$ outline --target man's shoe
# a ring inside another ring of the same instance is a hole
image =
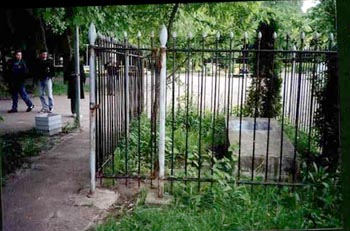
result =
[[[26,112],[28,112],[32,111],[33,107],[34,109],[34,104],[33,104],[27,108]]]
[[[9,113],[17,113],[18,112],[17,109],[12,109],[7,112]]]
[[[53,108],[49,108],[50,109],[46,112],[50,113],[53,113]]]
[[[43,108],[37,113],[47,113],[48,112],[47,109]]]

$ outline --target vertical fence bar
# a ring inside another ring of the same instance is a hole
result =
[[[172,115],[172,127],[171,140],[172,138],[171,147],[171,175],[173,178],[174,174],[174,151],[175,145],[174,141],[175,123],[175,72],[176,74],[175,66],[176,52],[175,54],[176,40],[176,32],[174,32],[172,33],[173,39],[173,54],[172,52],[173,57],[173,61],[172,65],[173,69],[172,78],[172,111],[171,109]],[[171,181],[171,193],[173,189],[173,181]]]
[[[221,69],[219,64],[220,62],[220,57],[219,47],[217,47],[217,50],[216,55],[217,53],[216,60],[216,66],[215,77],[215,81],[216,89],[215,87],[216,97],[216,107],[214,108],[214,112],[216,112],[216,118],[217,120],[219,111],[220,103],[220,93],[221,75]],[[219,44],[220,37],[220,33],[218,32],[216,36],[217,36],[217,40]]]
[[[284,134],[285,116],[285,109],[286,97],[287,79],[287,67],[289,62],[288,61],[288,53],[286,53],[285,56],[285,66],[284,70],[283,87],[283,94],[282,105],[281,132],[280,134],[281,138],[280,148],[279,165],[279,177],[278,181],[281,182],[282,178],[281,179],[282,171],[282,167],[283,149]],[[286,46],[285,50],[288,50],[289,46],[289,34],[287,34],[286,37]]]
[[[202,90],[201,94],[204,94],[203,107],[202,111],[203,110],[204,110],[204,114],[205,116],[206,102],[206,91],[207,93],[206,89],[207,75],[207,64],[205,63],[204,66],[205,64],[204,69],[204,86],[203,86],[205,93],[203,93],[203,91]],[[204,38],[203,37],[204,40],[207,35],[204,32],[203,36]],[[203,45],[202,43],[202,47],[204,50],[204,44]],[[204,52],[203,54],[203,59],[204,57]],[[203,43],[204,43],[204,41],[203,39]],[[202,61],[204,62],[206,61]]]
[[[88,38],[89,36],[90,52],[89,62],[90,74],[90,114],[89,112],[90,124],[90,193],[94,193],[96,186],[95,176],[96,170],[96,119],[95,121],[96,113],[96,108],[95,85],[95,51],[93,46],[94,46],[97,37],[96,32],[96,30],[94,24],[90,24]]]
[[[270,136],[270,132],[272,112],[273,109],[272,104],[272,96],[271,91],[272,93],[272,88],[274,85],[275,78],[279,78],[276,76],[275,75],[274,71],[275,63],[275,59],[276,53],[273,51],[272,52],[272,56],[271,60],[272,64],[272,76],[271,76],[269,89],[270,93],[268,99],[268,107],[270,110],[271,115],[268,115],[267,138],[266,156],[265,175],[265,182],[267,181],[268,175],[269,158],[269,154]],[[272,43],[273,45],[273,49],[275,48],[275,42],[277,37],[277,33],[275,31],[273,34],[273,39]]]
[[[191,97],[190,102],[192,107],[193,103],[194,94],[193,83],[193,73],[195,65],[195,63],[191,60],[190,64],[191,68],[191,72],[190,81],[191,85],[190,83],[191,87]]]
[[[235,81],[235,66],[236,62],[235,55],[235,51],[233,51],[229,54],[231,55],[232,63],[231,83],[231,85],[229,85],[229,88],[231,92],[229,104],[231,107],[231,109],[229,111],[230,115],[232,115],[232,113],[231,111],[233,107],[234,93],[234,87],[235,82],[236,82],[237,82],[238,89],[239,87],[238,80],[239,78]],[[231,34],[230,32],[230,38],[232,41],[231,51],[233,49],[234,45],[234,35],[233,33]],[[237,92],[237,101],[238,99],[238,90]],[[232,35],[232,39],[231,37]]]
[[[154,38],[154,33],[152,30],[151,35],[151,46],[152,52],[150,61],[152,65],[151,66],[151,93],[150,91],[151,97],[150,103],[151,111],[151,118],[150,123],[151,131],[151,146],[150,161],[151,159],[150,167],[151,175],[155,174],[154,173],[154,163],[153,159],[156,154],[156,120],[154,117],[155,113],[154,110],[155,96],[155,71],[156,65],[157,64],[153,65],[153,62],[157,62],[155,61]],[[151,188],[153,185],[153,177],[152,176],[150,182]]]
[[[257,65],[256,69],[255,78],[255,88],[256,94],[254,97],[254,119],[253,138],[253,147],[252,151],[251,176],[251,181],[255,180],[254,179],[255,158],[256,138],[256,128],[258,112],[258,100],[260,93],[260,81],[261,83],[260,76],[260,57],[261,51],[260,53],[261,45],[262,34],[259,30],[258,35],[258,41],[257,54],[256,52],[257,58],[256,65]]]
[[[95,120],[96,126],[96,141],[97,139],[96,146],[96,150],[97,154],[96,156],[98,169],[95,170],[100,172],[101,162],[103,161],[102,154],[103,154],[101,138],[101,118],[100,120],[101,115],[101,111],[100,106],[96,109],[96,116]],[[98,74],[97,70],[95,70],[95,81],[94,81],[96,85],[95,93],[96,99],[96,105],[100,105],[101,99],[100,101],[101,95],[100,97],[101,92],[99,89],[101,84],[100,83],[101,79]],[[99,69],[99,59],[98,57],[99,53],[94,53],[96,58],[93,62],[96,67],[96,69]],[[98,38],[97,42],[97,46],[101,46],[101,38]],[[102,180],[100,178],[100,184]]]
[[[212,130],[212,139],[211,150],[212,148],[211,155],[211,175],[213,175],[214,157],[214,150],[215,132],[215,125],[216,115],[216,111],[217,105],[216,107],[217,99],[217,86],[218,58],[218,44],[220,36],[220,35],[219,31],[216,36],[215,51],[215,69],[214,94],[212,108],[212,116],[211,120]],[[213,85],[211,87],[213,90]]]
[[[312,77],[311,90],[311,98],[310,107],[309,118],[308,137],[308,147],[307,151],[306,170],[306,181],[308,178],[308,176],[310,164],[311,144],[312,134],[312,127],[313,113],[314,107],[313,109],[314,99],[314,87],[317,76],[317,72],[316,68],[317,62],[317,54],[314,54],[313,57]],[[316,51],[318,48],[318,38],[317,31],[314,38],[315,43],[315,47],[314,50]]]
[[[226,111],[226,121],[225,140],[225,146],[224,144],[226,155],[224,156],[228,156],[229,146],[229,128],[230,110],[230,100],[231,88],[232,70],[232,52],[233,36],[233,32],[230,32],[229,36],[230,38],[229,44],[229,48],[228,65],[228,84],[227,82],[228,87],[227,92]]]
[[[112,114],[113,106],[112,101],[113,103],[113,93],[114,71],[112,68],[111,75],[107,77],[107,85],[110,89],[110,90],[109,94],[107,89],[107,119],[106,117],[107,125],[107,137],[110,137],[110,139],[107,139],[107,151],[108,155],[107,159],[111,156],[112,152],[113,144],[113,135],[112,131],[113,119]],[[112,64],[114,61],[113,50],[109,50],[107,54],[111,57]],[[107,41],[108,46],[106,47],[111,48],[112,43],[112,39],[110,36]],[[113,163],[113,159],[109,164],[112,169]]]
[[[76,126],[80,128],[80,90],[81,92],[80,85],[80,66],[79,47],[79,28],[77,25],[75,28],[75,66],[76,80],[75,78],[76,84],[75,92],[76,96],[75,106],[76,110],[76,115],[75,122]]]
[[[189,121],[189,90],[190,86],[189,85],[190,65],[191,54],[190,50],[191,44],[192,35],[189,31],[187,45],[188,50],[187,59],[187,66],[185,76],[185,90],[186,104],[185,109],[186,107],[186,117],[185,126],[186,130],[185,137],[185,177],[187,177],[188,165],[188,147]]]
[[[198,153],[200,157],[202,155],[201,151],[202,145],[202,125],[203,107],[203,89],[204,85],[203,84],[204,74],[205,70],[202,69],[205,68],[204,63],[204,47],[206,34],[204,33],[203,32],[202,39],[202,50],[201,55],[202,65],[201,78],[201,82],[200,84],[201,88],[199,93],[200,97],[199,104],[200,104],[199,111],[199,126],[198,145]],[[198,170],[198,189],[200,189],[200,167]]]
[[[104,138],[105,132],[105,123],[104,110],[105,106],[104,95],[104,89],[105,82],[104,77],[101,71],[102,67],[101,62],[105,61],[104,60],[103,58],[104,52],[99,50],[98,55],[98,62],[97,66],[98,72],[98,85],[99,103],[100,107],[99,114],[98,123],[99,121],[99,136],[100,138],[99,143],[101,150],[101,157],[100,161],[101,166],[102,166],[105,158],[105,141],[104,143],[105,137]],[[105,41],[103,36],[101,35],[99,40],[100,44],[98,44],[102,47],[106,46],[105,45]],[[104,174],[103,169],[101,167],[101,171],[102,175]],[[102,177],[100,180],[100,184],[102,185]]]
[[[238,151],[238,175],[237,177],[239,182],[240,178],[241,162],[241,149],[242,129],[242,125],[243,107],[243,103],[244,85],[244,81],[242,78],[242,83],[241,90],[240,95],[241,93],[240,101],[239,120],[240,120],[239,125],[239,139],[238,146],[239,144]],[[246,66],[246,55],[248,51],[247,46],[248,34],[246,31],[244,34],[243,50],[242,48],[243,56],[242,54],[243,62],[243,70],[245,70]],[[245,75],[246,74],[243,74],[243,79]]]
[[[160,50],[161,59],[160,81],[159,110],[159,117],[160,121],[159,126],[159,156],[158,154],[159,162],[159,174],[158,181],[159,179],[158,190],[158,197],[162,198],[164,193],[164,186],[165,162],[165,119],[166,121],[165,114],[166,106],[165,101],[166,93],[165,95],[166,87],[166,50],[167,36],[168,38],[166,26],[162,25],[159,38],[161,47]]]
[[[241,89],[240,84],[241,86],[241,70],[240,72],[241,68],[241,62],[239,62],[238,69],[238,78],[237,91],[237,110],[238,108],[240,104],[240,98],[241,94],[240,93]],[[239,114],[238,109],[236,115],[239,116]],[[243,55],[242,53],[242,57],[243,59]],[[239,56],[238,57],[239,59]]]
[[[293,101],[294,93],[294,87],[295,89],[293,82],[294,84],[294,77],[296,65],[296,53],[294,52],[292,52],[292,62],[291,73],[290,82],[289,99],[288,114],[289,122],[292,123],[293,119],[292,120],[293,104],[294,106],[292,99]],[[294,45],[293,44],[292,51],[296,51],[296,46]]]
[[[295,148],[294,146],[293,165],[293,173],[292,171],[293,177],[293,183],[295,182],[296,172],[296,168],[297,168],[296,164],[296,160],[298,144],[298,136],[299,120],[299,116],[300,96],[300,89],[302,74],[302,53],[299,53],[299,67],[298,82],[297,101],[296,106],[295,129],[294,140]],[[301,41],[300,50],[303,50],[304,46],[304,41],[305,35],[303,31],[301,34]]]
[[[137,172],[138,176],[138,187],[140,187],[140,181],[141,161],[141,116],[141,104],[142,98],[140,94],[139,93],[142,88],[141,89],[139,88],[143,85],[141,84],[143,83],[139,84],[136,85],[138,86],[136,90],[137,96],[136,95],[137,104],[137,108],[138,128],[138,139],[137,143],[138,161],[138,168]],[[138,56],[137,57],[137,65],[139,65],[140,59],[140,53],[139,55],[140,47],[140,40],[141,34],[138,30],[137,36],[137,40],[138,46],[137,45],[138,53],[137,51]],[[138,77],[137,81],[137,83],[139,83],[143,78],[142,74],[143,72],[142,65],[140,65],[141,69],[140,71],[141,71],[139,76],[137,76],[137,73],[135,73],[135,77]]]
[[[124,100],[124,110],[125,116],[124,120],[125,142],[125,174],[127,177],[128,173],[128,159],[129,139],[129,117],[130,113],[129,104],[129,50],[125,50],[125,54],[124,73]],[[124,31],[124,48],[128,48],[127,34]],[[129,184],[128,183],[128,179],[126,176],[125,185]]]

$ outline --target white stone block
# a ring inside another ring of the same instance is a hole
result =
[[[49,113],[45,114],[42,114],[35,116],[35,123],[37,131],[44,134],[50,135],[50,136],[61,132],[62,130],[62,122],[61,115],[57,114],[54,114]]]

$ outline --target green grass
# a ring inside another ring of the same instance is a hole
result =
[[[3,166],[2,170],[3,170],[2,174],[6,175],[13,172],[23,164],[28,161],[26,158],[39,155],[42,149],[47,149],[52,144],[49,140],[48,137],[36,132],[35,129],[33,129],[25,132],[21,132],[13,134],[5,134],[0,137],[0,150]]]
[[[180,230],[241,230],[294,229],[342,227],[341,207],[342,201],[339,177],[334,177],[327,174],[324,169],[312,164],[308,172],[301,168],[302,179],[307,173],[307,185],[299,188],[271,186],[260,186],[234,185],[235,179],[231,174],[236,165],[236,160],[229,157],[221,159],[215,159],[212,178],[217,181],[213,185],[202,183],[199,193],[197,183],[174,183],[172,193],[175,202],[170,206],[152,207],[142,204],[137,204],[131,212],[126,209],[122,209],[107,219],[105,223],[94,229],[98,231],[149,230],[165,231]],[[184,113],[180,111],[175,118],[175,158],[181,166],[184,156],[184,139],[185,135],[184,124],[186,117]],[[198,151],[198,116],[190,109],[189,120],[189,161],[194,167]],[[150,135],[150,122],[144,115],[141,119],[141,158],[142,163],[149,163],[148,155],[150,151],[149,143]],[[129,141],[129,171],[136,171],[137,161],[137,140],[138,136],[135,132],[137,123],[134,121],[131,126]],[[208,111],[202,122],[204,133],[202,134],[203,144],[202,155],[207,155],[212,142],[211,115]],[[308,137],[306,133],[299,132],[297,152],[304,158],[308,152]],[[116,150],[116,172],[123,173],[124,160],[123,143]],[[219,117],[215,131],[215,145],[222,144],[223,138],[224,125]],[[293,143],[295,131],[293,126],[286,124],[285,131]],[[310,153],[316,156],[318,151],[317,142],[312,137],[310,148]],[[169,159],[171,143],[171,138],[166,137],[166,154]],[[168,137],[171,133],[171,118],[168,117],[166,126]],[[169,191],[169,182],[165,188]],[[150,170],[145,169],[145,173]]]
[[[48,136],[37,132],[34,128],[30,130],[16,133],[5,134],[0,136],[0,154],[2,162],[2,172],[3,176],[7,175],[14,172],[24,164],[26,163],[30,163],[30,157],[38,156],[41,152],[49,150],[60,141],[61,135]],[[69,125],[71,124],[66,124],[63,128],[63,133],[67,133],[72,131],[76,127]]]
[[[247,230],[286,229],[294,229],[320,227],[341,227],[340,211],[333,211],[331,215],[326,212],[316,208],[314,204],[310,201],[305,189],[298,189],[294,192],[290,189],[286,187],[281,188],[260,186],[232,186],[231,190],[225,192],[217,188],[195,195],[175,197],[175,202],[172,206],[166,207],[150,207],[145,205],[137,206],[132,213],[121,212],[122,216],[116,217],[110,217],[105,224],[99,226],[94,230],[98,231],[151,230],[163,231],[182,230],[198,230],[202,231],[211,230]]]

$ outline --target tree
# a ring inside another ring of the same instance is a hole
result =
[[[309,15],[308,13],[308,17],[310,21],[310,26],[313,30],[318,32],[321,33],[321,41],[326,42],[328,38],[329,33],[336,34],[336,19],[335,0],[320,0],[320,3],[311,9]]]
[[[281,98],[280,94],[282,81],[279,75],[279,65],[275,58],[276,54],[272,52],[256,52],[253,56],[251,63],[253,75],[253,80],[249,90],[246,110],[247,109],[248,116],[273,118],[279,115],[281,107]],[[260,50],[271,50],[275,49],[275,39],[274,34],[277,30],[277,26],[275,21],[272,18],[269,23],[263,22],[259,23],[258,31],[262,34],[262,38],[257,38],[254,45],[254,48]]]

